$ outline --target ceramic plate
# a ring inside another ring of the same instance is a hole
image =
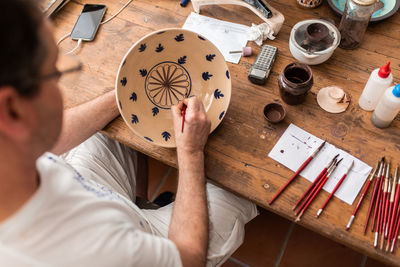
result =
[[[383,20],[393,15],[399,8],[400,4],[400,0],[381,0],[381,1],[384,5],[384,7],[374,12],[371,19],[371,22],[374,22]],[[333,11],[337,14],[341,16],[343,14],[346,2],[346,0],[328,0],[329,5]]]
[[[172,118],[170,107],[176,104],[186,96],[197,96],[203,103],[211,123],[211,132],[217,127],[222,120],[229,106],[231,94],[231,83],[230,74],[226,63],[221,53],[212,43],[202,36],[190,31],[181,29],[166,29],[149,34],[134,44],[125,56],[119,68],[116,81],[117,99],[120,112],[125,122],[133,132],[153,144],[165,147],[175,147],[175,141]]]

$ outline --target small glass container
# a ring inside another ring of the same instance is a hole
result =
[[[341,36],[341,41],[339,47],[346,49],[353,49],[359,46],[362,41],[369,22],[375,8],[376,0],[347,0],[345,9],[340,22],[339,29]]]
[[[308,92],[312,87],[313,83],[313,77],[311,68],[305,64],[295,62],[295,63],[288,64],[280,74],[278,78],[278,82],[279,90],[282,100],[286,103],[290,105],[296,105],[304,102]]]

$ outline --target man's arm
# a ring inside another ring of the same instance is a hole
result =
[[[115,97],[115,91],[113,90],[90,101],[64,111],[63,122],[61,133],[57,142],[50,152],[57,154],[61,154],[69,150],[78,145],[103,128],[119,114]]]
[[[172,107],[178,159],[179,173],[179,179],[178,188],[173,211],[168,235],[169,239],[174,242],[178,249],[184,266],[205,266],[208,246],[208,218],[207,199],[205,187],[204,160],[204,147],[208,137],[211,123],[207,118],[203,105],[197,98],[193,97],[184,101],[187,106],[184,130],[183,134],[181,131],[182,118],[181,113],[183,102],[176,106]]]

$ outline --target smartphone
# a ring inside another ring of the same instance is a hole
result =
[[[95,37],[96,33],[105,13],[106,9],[106,5],[89,4],[85,4],[81,13],[71,33],[71,39],[76,40],[81,39],[85,41],[92,41]]]

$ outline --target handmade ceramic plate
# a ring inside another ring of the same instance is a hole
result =
[[[198,34],[187,30],[179,29],[166,29],[149,34],[134,44],[125,56],[119,68],[116,81],[117,99],[120,112],[125,122],[134,133],[154,144],[165,147],[175,147],[175,141],[172,117],[170,107],[186,97],[197,96],[203,103],[211,123],[211,132],[217,127],[222,120],[229,106],[231,94],[231,83],[230,74],[226,63],[221,53],[210,41]]]
[[[399,8],[400,4],[400,0],[380,0],[383,4],[383,8],[380,9],[374,12],[372,16],[370,21],[373,22],[380,21],[386,19],[394,14]],[[328,0],[328,3],[332,10],[337,14],[341,16],[343,14],[346,3],[346,0]]]

